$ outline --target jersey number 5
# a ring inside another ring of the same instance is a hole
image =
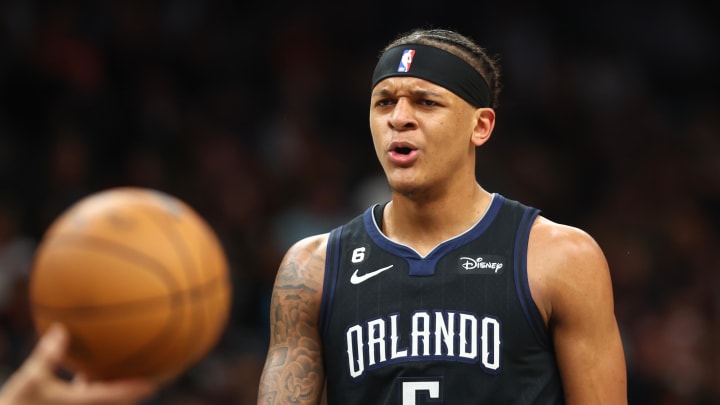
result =
[[[441,386],[442,378],[436,379],[425,379],[421,380],[415,379],[401,379],[400,384],[400,405],[420,405],[417,400],[419,395],[423,395],[427,400],[427,402],[442,402],[441,391],[442,387]]]

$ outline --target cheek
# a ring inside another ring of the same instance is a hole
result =
[[[377,135],[374,131],[370,130],[374,133],[372,133],[372,137],[373,147],[375,152],[378,159],[382,160],[382,156],[384,155],[387,148],[385,143],[381,135]]]
[[[471,143],[474,129],[474,122],[465,115],[458,114],[437,122],[437,127],[440,133],[445,137],[442,141],[448,145],[456,145],[464,149]]]
[[[370,123],[369,127],[374,147],[378,154],[381,150],[385,148],[383,138],[383,132],[381,124],[377,120],[373,120],[371,115]]]

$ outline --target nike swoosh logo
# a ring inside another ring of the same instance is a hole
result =
[[[350,279],[350,282],[355,285],[359,284],[379,274],[392,268],[395,265],[391,265],[362,275],[358,275],[358,269],[355,270]]]

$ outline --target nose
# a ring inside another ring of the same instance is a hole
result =
[[[392,128],[397,130],[406,129],[413,129],[417,127],[417,123],[414,109],[410,100],[401,97],[397,101],[390,115],[388,124]]]

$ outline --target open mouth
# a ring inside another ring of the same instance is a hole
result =
[[[396,152],[396,153],[404,155],[409,155],[407,154],[411,153],[412,149],[408,147],[398,147],[393,150]]]

